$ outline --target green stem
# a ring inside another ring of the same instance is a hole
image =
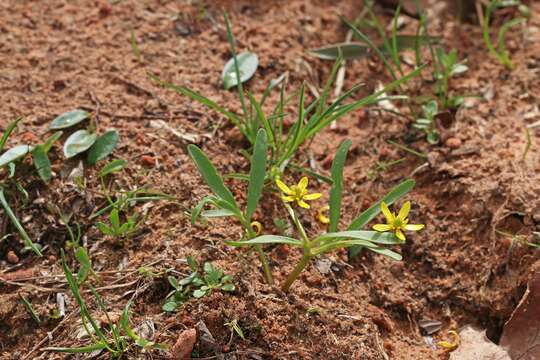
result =
[[[288,292],[289,289],[293,282],[297,279],[300,274],[305,268],[309,262],[311,258],[311,256],[308,249],[304,249],[304,252],[302,257],[300,261],[289,275],[287,278],[286,282],[283,284],[282,289],[284,292]]]
[[[273,277],[271,273],[268,261],[266,256],[263,250],[261,245],[255,245],[254,247],[259,256],[263,269],[265,275],[266,281],[269,285],[273,285]],[[256,234],[254,233],[250,223],[244,219],[242,219],[242,222],[247,231],[248,241],[256,237]]]

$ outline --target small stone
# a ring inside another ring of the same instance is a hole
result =
[[[190,358],[194,346],[197,339],[197,331],[194,329],[188,329],[180,333],[177,340],[171,350],[171,359],[179,360],[188,359]]]
[[[462,141],[458,138],[457,138],[452,137],[447,139],[445,145],[448,147],[452,149],[457,149],[462,146]]]
[[[12,264],[17,264],[19,262],[19,258],[14,251],[9,251],[7,254],[6,258],[9,263]]]
[[[141,160],[144,165],[150,166],[154,167],[156,162],[155,158],[149,155],[142,155],[141,158]]]

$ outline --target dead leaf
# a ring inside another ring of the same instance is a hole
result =
[[[458,348],[450,354],[449,360],[512,360],[505,350],[493,343],[487,338],[484,331],[477,330],[470,326],[466,326],[459,332],[460,340],[460,344]]]
[[[527,285],[527,289],[519,303],[504,327],[500,343],[509,353],[512,359],[529,360],[533,360],[540,359],[540,272],[536,272]]]

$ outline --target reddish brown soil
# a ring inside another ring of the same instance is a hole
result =
[[[532,231],[540,231],[539,132],[531,129],[532,147],[522,160],[526,145],[525,126],[540,119],[538,113],[540,78],[540,4],[531,4],[532,17],[524,30],[511,32],[509,44],[516,69],[510,73],[487,54],[478,25],[460,23],[445,10],[434,19],[430,30],[468,59],[469,72],[451,82],[451,92],[484,95],[490,87],[495,93],[487,100],[475,99],[457,113],[455,120],[443,132],[443,145],[432,146],[410,129],[410,122],[372,110],[355,112],[320,134],[300,159],[311,156],[324,174],[340,141],[349,138],[354,142],[346,167],[345,224],[401,180],[412,176],[419,184],[409,196],[413,203],[412,220],[427,225],[424,232],[411,234],[400,250],[404,259],[399,263],[367,253],[348,264],[345,251],[328,255],[333,264],[330,274],[322,274],[310,265],[287,295],[264,283],[255,254],[227,247],[222,240],[239,238],[242,228],[230,220],[213,221],[208,225],[191,226],[185,211],[209,192],[186,154],[186,142],[149,126],[152,119],[165,120],[171,127],[197,136],[197,141],[223,173],[245,171],[247,164],[240,152],[245,146],[239,134],[222,117],[185,98],[155,86],[146,75],[150,71],[171,82],[186,85],[231,108],[240,110],[235,92],[221,90],[220,71],[230,55],[221,14],[223,6],[229,11],[239,48],[257,52],[261,66],[247,87],[259,95],[270,80],[288,71],[291,93],[304,79],[319,88],[329,72],[330,64],[308,56],[304,50],[343,40],[346,32],[337,15],[353,16],[359,12],[361,1],[287,1],[216,3],[207,6],[207,17],[198,17],[197,5],[172,1],[49,1],[35,2],[11,0],[0,2],[0,124],[3,128],[16,116],[26,116],[8,145],[24,142],[36,143],[46,136],[48,123],[58,114],[80,107],[96,112],[100,131],[113,127],[121,133],[121,144],[113,157],[129,160],[129,166],[115,181],[123,189],[146,185],[174,196],[178,200],[153,203],[141,232],[122,245],[102,237],[87,217],[104,202],[94,168],[85,168],[86,188],[83,192],[66,177],[78,161],[63,161],[59,144],[53,151],[54,179],[47,187],[31,174],[21,180],[29,194],[29,201],[17,200],[13,205],[32,238],[47,247],[42,258],[24,254],[15,234],[0,243],[0,359],[63,357],[40,349],[47,346],[81,346],[73,335],[79,327],[74,299],[67,301],[68,319],[61,323],[48,317],[57,292],[70,293],[62,276],[58,253],[66,241],[66,231],[50,204],[71,217],[71,223],[80,222],[96,271],[105,272],[96,284],[113,313],[120,311],[130,297],[134,298],[132,322],[137,326],[147,319],[156,325],[155,341],[173,345],[179,333],[203,320],[217,342],[217,349],[198,341],[193,352],[201,357],[235,359],[447,359],[446,352],[427,346],[416,323],[425,318],[443,321],[443,330],[434,337],[437,342],[449,329],[471,324],[487,329],[492,340],[498,341],[502,327],[522,295],[529,275],[540,266],[538,251],[495,234],[495,228],[533,239]],[[231,294],[217,292],[199,300],[190,300],[177,314],[163,314],[160,307],[170,289],[164,276],[148,279],[130,271],[146,264],[155,273],[172,268],[186,272],[185,258],[189,255],[217,264],[234,277],[237,290]],[[357,96],[372,92],[377,78],[388,81],[377,62],[362,60],[347,63],[345,89],[361,81],[367,85]],[[282,282],[300,254],[279,247],[268,250],[277,283]],[[267,201],[257,216],[268,231],[273,231],[271,219],[286,216],[278,201]],[[376,162],[405,157],[405,161],[374,178],[367,175]],[[45,322],[37,327],[18,298],[26,295]],[[386,143],[388,138],[427,153],[427,160],[413,156]],[[230,330],[224,323],[236,318],[247,338],[230,340]],[[139,64],[130,45],[130,29],[134,30],[143,58]],[[410,87],[417,94],[429,93],[431,85],[416,79]],[[133,349],[130,358],[166,358],[168,354],[156,351],[138,355]],[[314,233],[318,228],[312,210],[303,215]],[[15,251],[21,259],[17,265],[7,264],[8,251]],[[244,189],[243,182],[229,182],[241,199]],[[403,33],[413,33],[417,24],[410,17]],[[14,231],[4,215],[1,234]],[[325,195],[318,205],[328,198],[328,185],[318,184]],[[322,309],[319,315],[307,315],[308,307]],[[49,341],[46,332],[55,329]]]

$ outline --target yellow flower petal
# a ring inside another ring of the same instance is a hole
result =
[[[382,201],[381,206],[381,210],[386,219],[389,224],[393,223],[395,219],[395,217],[390,211],[386,203]]]
[[[302,192],[306,190],[308,185],[308,178],[306,177],[302,177],[297,186],[298,186],[299,190]]]
[[[404,234],[401,229],[396,229],[395,234],[398,239],[402,241],[406,241],[405,235]]]
[[[311,206],[302,200],[298,200],[297,202],[299,206],[303,208],[307,209],[311,208],[309,207]]]
[[[330,223],[330,219],[325,215],[325,212],[329,210],[329,206],[327,205],[322,207],[321,206],[318,210],[318,214],[317,217],[318,221],[322,223],[323,224],[328,224]]]
[[[373,229],[377,231],[382,232],[390,231],[393,228],[390,225],[386,224],[377,224],[373,226]]]
[[[424,225],[422,224],[408,224],[404,226],[404,229],[408,231],[418,231],[423,229],[424,227]]]
[[[290,196],[289,194],[289,196],[283,195],[282,198],[283,201],[287,202],[291,202],[295,200],[295,197],[294,196]]]
[[[308,194],[303,196],[303,199],[306,200],[315,200],[321,197],[323,195],[320,193],[314,193],[312,194]]]
[[[399,212],[397,218],[403,221],[407,218],[407,217],[410,211],[411,205],[410,201],[408,201],[404,203]]]
[[[289,187],[284,183],[281,180],[277,179],[276,180],[276,184],[281,191],[286,194],[290,195],[294,194],[293,193]]]

